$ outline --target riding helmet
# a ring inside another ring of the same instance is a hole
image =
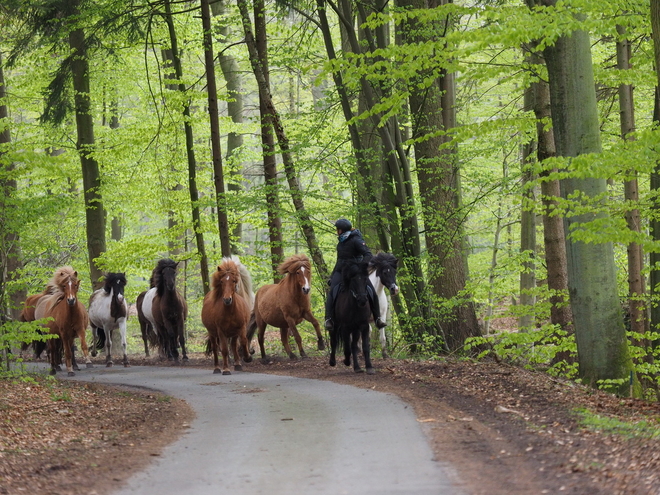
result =
[[[338,220],[334,223],[335,227],[343,232],[346,232],[351,230],[352,226],[351,222],[348,220],[343,218]]]

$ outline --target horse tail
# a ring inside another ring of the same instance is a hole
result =
[[[250,344],[252,340],[257,329],[257,326],[256,319],[254,311],[252,311],[247,326],[247,336],[248,344]]]
[[[95,347],[97,350],[101,350],[105,348],[106,337],[104,329],[102,328],[97,327],[97,339],[95,342]]]
[[[209,357],[212,353],[211,339],[210,335],[207,335],[205,347],[205,352],[204,350],[205,356]]]

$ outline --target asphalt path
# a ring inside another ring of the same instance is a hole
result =
[[[244,495],[315,494],[357,494],[454,495],[462,493],[450,465],[436,461],[420,424],[411,409],[397,396],[324,381],[235,371],[229,376],[213,374],[211,369],[176,367],[98,367],[83,369],[70,378],[57,374],[66,379],[153,389],[184,400],[196,411],[196,418],[182,436],[170,446],[143,471],[131,477],[117,495],[240,493]]]

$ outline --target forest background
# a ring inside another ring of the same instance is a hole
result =
[[[478,2],[353,0],[275,3],[237,1],[7,0],[0,7],[0,240],[3,348],[35,329],[15,322],[25,295],[40,292],[56,267],[73,264],[92,293],[106,272],[126,272],[129,302],[145,289],[156,261],[165,255],[180,261],[182,289],[191,307],[188,334],[204,335],[199,316],[211,269],[225,256],[237,253],[250,270],[256,287],[277,280],[276,266],[289,254],[306,251],[314,263],[313,309],[320,318],[336,242],[332,221],[346,216],[360,229],[372,249],[392,252],[399,258],[401,294],[393,298],[389,345],[399,355],[439,355],[471,351],[545,368],[621,394],[654,396],[658,386],[657,280],[658,226],[658,42],[658,1],[486,1]],[[493,335],[491,322],[505,310],[517,326]]]

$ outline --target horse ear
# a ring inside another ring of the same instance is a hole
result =
[[[75,270],[73,274],[76,278],[78,276],[78,272],[76,271]]]

